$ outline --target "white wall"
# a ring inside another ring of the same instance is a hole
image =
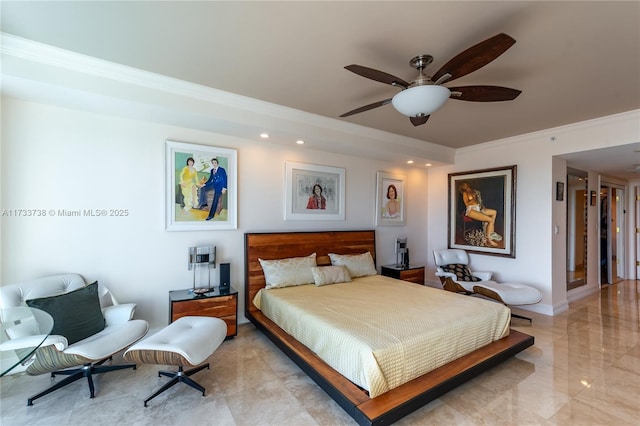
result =
[[[517,282],[537,287],[544,295],[540,304],[524,306],[523,308],[550,315],[565,311],[568,306],[566,286],[566,203],[555,201],[555,181],[566,181],[566,161],[554,157],[562,154],[638,142],[640,138],[639,112],[635,111],[605,118],[493,142],[458,150],[455,165],[430,169],[428,180],[428,252],[447,246],[447,190],[449,173],[504,166],[517,165],[516,202],[516,258],[485,255],[471,255],[471,264],[475,270],[494,271],[494,280]],[[597,287],[597,262],[597,242],[590,224],[590,236],[588,242],[589,269],[588,284],[582,291],[594,291]],[[434,280],[435,267],[433,259],[429,256],[427,278]],[[590,189],[597,189],[596,183],[590,174]],[[589,216],[597,213],[596,208],[590,208]],[[559,233],[554,235],[554,226],[558,226]]]
[[[239,315],[243,322],[244,232],[343,229],[372,229],[374,225],[376,171],[387,171],[407,174],[407,227],[387,227],[377,229],[377,265],[395,262],[394,241],[397,236],[408,236],[412,263],[426,263],[427,249],[426,171],[419,168],[389,169],[383,161],[312,151],[295,145],[287,149],[257,140],[240,139],[202,131],[90,113],[4,97],[2,101],[2,210],[7,212],[13,209],[73,210],[80,209],[129,209],[128,217],[18,217],[7,214],[2,216],[1,284],[62,272],[78,272],[88,280],[98,280],[110,287],[119,300],[138,303],[137,316],[148,320],[154,328],[168,323],[168,290],[191,287],[192,275],[187,269],[187,246],[216,244],[220,261],[231,261],[232,285],[239,290]],[[238,149],[238,229],[229,231],[167,232],[164,228],[164,159],[165,139]],[[287,160],[346,168],[346,221],[284,221],[284,165]]]
[[[408,236],[412,262],[427,264],[427,279],[436,287],[432,249],[447,247],[447,197],[448,173],[517,164],[516,203],[516,258],[472,254],[473,269],[495,271],[495,280],[520,282],[537,287],[543,294],[542,302],[526,308],[550,315],[566,310],[568,301],[565,278],[566,227],[565,204],[554,201],[556,181],[565,181],[566,164],[557,158],[559,154],[638,142],[638,111],[457,150],[456,165],[425,170],[419,168],[389,169],[384,161],[315,151],[295,146],[288,148],[250,139],[242,139],[204,131],[63,108],[4,97],[2,101],[2,209],[129,209],[129,217],[2,217],[2,284],[54,273],[74,271],[107,284],[121,300],[139,303],[138,315],[157,327],[168,323],[168,290],[190,287],[191,276],[186,267],[186,249],[191,245],[216,244],[220,261],[232,262],[232,285],[243,291],[243,232],[374,228],[376,171],[400,172],[407,175],[407,227],[377,228],[378,265],[395,262],[394,238]],[[239,230],[198,232],[165,232],[164,225],[164,140],[171,140],[238,149]],[[284,163],[288,160],[346,168],[346,221],[283,221]],[[588,285],[579,291],[595,291],[597,239],[589,236]],[[244,296],[241,292],[239,312],[242,321]],[[598,187],[590,174],[590,190]],[[560,234],[552,232],[557,224]]]

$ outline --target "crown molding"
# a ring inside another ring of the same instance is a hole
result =
[[[290,147],[299,138],[305,139],[307,148],[347,155],[353,155],[392,162],[406,167],[406,159],[413,159],[418,166],[428,162],[434,165],[452,164],[455,157],[455,149],[282,106],[96,58],[4,33],[0,33],[0,52],[2,56],[2,87],[3,95],[107,114],[129,117],[257,140],[259,132],[266,131],[273,135],[268,142]]]

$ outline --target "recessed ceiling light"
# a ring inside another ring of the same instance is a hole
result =
[[[271,136],[267,133],[264,132],[260,134],[260,137],[264,139],[270,138],[268,137]]]
[[[303,145],[305,143],[304,140],[300,140],[302,139],[298,140],[297,139],[296,144],[301,145]]]
[[[426,163],[425,165],[426,167],[430,167],[433,165],[430,163]]]
[[[413,160],[409,160],[408,159],[407,164],[412,164],[415,162]]]

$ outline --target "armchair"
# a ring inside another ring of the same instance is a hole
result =
[[[542,293],[534,287],[517,283],[498,283],[492,280],[492,272],[473,272],[468,269],[469,257],[466,251],[459,249],[443,249],[434,251],[434,255],[436,267],[436,274],[440,279],[444,289],[453,292],[463,293],[467,295],[476,294],[495,300],[506,305],[524,305],[538,303],[542,298]],[[531,322],[531,318],[512,313],[512,317],[525,319]]]
[[[51,378],[61,374],[67,377],[27,400],[27,405],[33,405],[33,401],[86,376],[89,385],[90,397],[94,397],[95,391],[92,375],[127,368],[135,368],[136,364],[102,365],[114,355],[141,339],[147,332],[149,327],[146,321],[133,318],[136,304],[119,304],[107,288],[96,283],[87,284],[79,274],[61,274],[0,287],[0,310],[26,305],[46,311],[54,318],[53,330],[28,361],[25,372],[30,375],[37,375],[51,373]],[[25,341],[25,347],[31,346],[34,338],[32,331],[18,320],[15,324],[5,325],[3,338],[8,338],[12,347],[20,347],[21,341]]]
[[[450,291],[467,294],[471,294],[475,293],[474,288],[482,283],[488,283],[497,284],[491,280],[492,276],[492,272],[478,271],[471,271],[469,268],[469,257],[466,251],[459,249],[441,249],[439,250],[434,250],[434,256],[436,268],[435,275],[439,277],[444,289]]]

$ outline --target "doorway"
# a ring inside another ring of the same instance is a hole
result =
[[[602,183],[600,190],[600,281],[602,285],[609,284],[614,284],[624,279],[624,273],[625,267],[624,262],[625,256],[623,235],[626,224],[625,219],[626,211],[624,207],[625,191],[623,187],[606,183]]]
[[[586,285],[587,261],[587,195],[588,187],[587,172],[571,168],[567,168],[567,207],[566,214],[567,226],[566,279],[567,290],[569,290]]]

